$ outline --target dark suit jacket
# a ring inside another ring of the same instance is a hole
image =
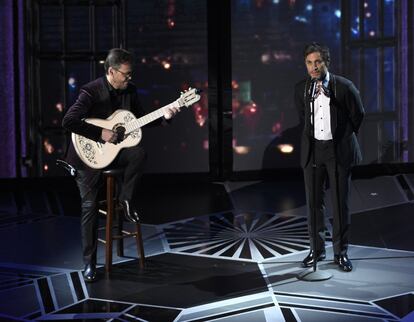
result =
[[[105,119],[109,117],[115,110],[120,108],[130,110],[137,118],[143,116],[145,113],[140,104],[137,95],[136,87],[130,83],[126,89],[122,91],[119,98],[121,102],[121,106],[114,106],[111,97],[110,88],[104,76],[93,81],[83,86],[76,101],[68,110],[63,119],[62,126],[67,130],[74,133],[79,134],[95,141],[101,141],[101,136],[102,128],[85,122],[82,119],[89,118],[96,118]],[[81,170],[85,169],[89,169],[78,157],[71,141],[65,160],[76,168]]]
[[[360,148],[356,137],[362,122],[364,114],[364,110],[359,92],[351,81],[343,77],[330,73],[329,89],[330,93],[330,105],[331,127],[337,160],[338,163],[345,167],[349,167],[360,163],[362,159]],[[313,137],[311,120],[310,103],[308,92],[311,84],[310,77],[296,84],[295,89],[295,105],[299,113],[303,127],[301,147],[301,166],[304,167],[310,162],[311,148],[311,138]]]

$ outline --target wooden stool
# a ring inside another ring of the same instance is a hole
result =
[[[105,269],[106,273],[110,273],[112,266],[112,250],[113,240],[118,240],[117,245],[117,255],[121,257],[124,256],[124,249],[123,240],[124,238],[133,237],[136,239],[138,256],[139,256],[139,268],[144,269],[145,257],[142,237],[141,226],[140,222],[136,223],[136,231],[132,233],[123,230],[123,217],[122,210],[118,205],[118,200],[115,194],[116,179],[122,179],[123,169],[110,169],[102,171],[106,182],[106,199],[101,203],[105,205],[104,209],[100,209],[99,212],[106,215],[106,227],[105,225],[106,236],[105,240],[99,240],[105,243]],[[117,211],[118,214],[117,226],[113,227],[114,216]],[[113,234],[113,228],[116,228],[116,235]]]

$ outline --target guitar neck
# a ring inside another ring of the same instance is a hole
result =
[[[179,101],[175,101],[154,111],[131,122],[128,127],[127,132],[127,133],[132,132],[164,116],[165,112],[170,108],[175,107],[179,108],[180,106],[178,102]]]

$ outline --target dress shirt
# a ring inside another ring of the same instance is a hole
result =
[[[333,138],[331,128],[330,102],[328,90],[327,90],[329,82],[329,74],[328,72],[323,80],[318,81],[317,86],[319,87],[317,91],[317,96],[314,102],[315,112],[315,139],[320,140],[332,140]]]

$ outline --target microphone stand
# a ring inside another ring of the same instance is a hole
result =
[[[311,119],[311,128],[312,134],[311,138],[312,162],[312,197],[313,203],[311,219],[312,227],[313,241],[312,239],[313,257],[313,265],[312,270],[306,270],[302,272],[298,275],[298,279],[306,281],[318,281],[327,280],[331,278],[332,274],[326,271],[318,271],[317,268],[316,240],[317,233],[316,222],[316,166],[315,151],[316,153],[315,144],[315,105],[317,81],[316,79],[312,79],[311,82],[310,95]]]

